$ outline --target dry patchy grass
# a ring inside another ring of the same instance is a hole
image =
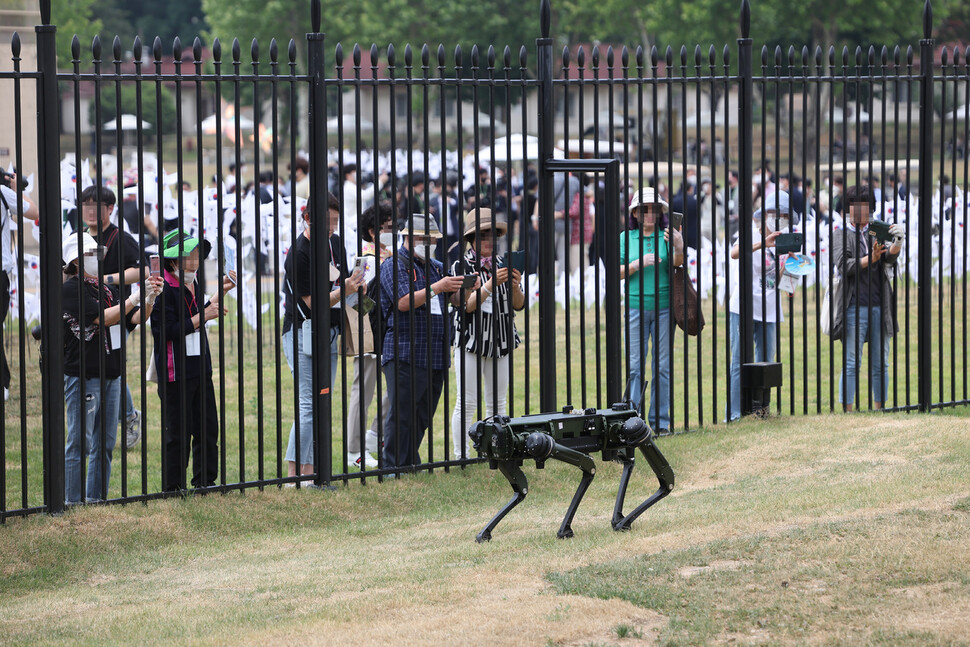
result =
[[[504,479],[480,465],[460,472],[416,476],[382,484],[352,485],[333,493],[281,490],[73,510],[63,517],[15,520],[0,530],[0,642],[11,644],[111,643],[437,645],[837,644],[957,644],[966,641],[970,594],[968,421],[952,416],[856,415],[744,422],[727,430],[680,435],[660,441],[679,479],[673,494],[639,520],[630,533],[614,533],[608,525],[620,467],[602,465],[573,525],[578,536],[569,541],[555,540],[555,531],[578,479],[577,471],[563,464],[527,473],[532,483],[528,499],[497,527],[492,543],[476,545],[472,537],[510,495]],[[650,490],[640,466],[631,487],[630,504]]]

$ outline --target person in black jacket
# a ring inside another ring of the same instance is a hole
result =
[[[210,349],[205,330],[205,323],[226,312],[220,296],[235,286],[231,277],[224,277],[221,291],[206,301],[195,278],[200,262],[208,255],[210,244],[175,230],[164,236],[162,247],[164,288],[160,297],[160,307],[155,309],[151,318],[154,343],[154,360],[157,372],[163,424],[162,487],[164,491],[186,490],[185,472],[188,462],[190,437],[193,461],[192,486],[196,488],[215,486],[218,462],[218,418],[212,378],[212,365]]]
[[[117,285],[103,283],[104,271],[97,256],[98,244],[90,234],[73,233],[64,240],[62,250],[66,279],[62,287],[64,338],[64,375],[67,433],[65,448],[65,502],[70,504],[105,499],[108,491],[112,453],[115,445],[121,402],[121,373],[124,367],[121,349],[122,325],[129,330],[146,320],[151,313],[155,298],[162,288],[161,278],[153,277],[146,278],[144,304],[141,290],[134,290],[126,300],[122,298]],[[82,487],[82,461],[85,453],[88,457],[86,485]]]

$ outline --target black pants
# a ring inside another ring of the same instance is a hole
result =
[[[433,370],[423,367],[413,366],[407,362],[391,361],[383,367],[390,404],[385,415],[383,456],[385,468],[420,464],[418,451],[440,397],[447,369]],[[414,405],[414,419],[412,419],[412,401]]]
[[[180,382],[169,382],[158,388],[164,411],[162,485],[163,491],[174,491],[186,488],[186,469],[188,465],[189,449],[191,445],[193,473],[191,484],[194,488],[215,485],[218,472],[218,436],[219,430],[216,403],[211,375],[200,378],[187,379]],[[181,400],[184,382],[185,402]],[[184,411],[185,427],[181,427]]]
[[[0,270],[0,330],[2,330],[9,308],[10,297],[9,294],[10,282],[9,275],[4,271]],[[10,384],[10,374],[2,341],[0,339],[0,385],[4,388],[9,388]]]

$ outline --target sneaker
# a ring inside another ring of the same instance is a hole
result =
[[[371,453],[376,453],[378,450],[378,436],[376,431],[368,429],[365,435],[365,448],[366,452]]]
[[[362,469],[362,464],[370,469],[378,467],[378,461],[366,451],[362,454],[356,453],[348,453],[347,460],[349,467],[354,467],[357,469]]]
[[[140,422],[141,418],[140,411],[135,410],[132,414],[127,417],[126,424],[126,448],[129,449],[133,448],[138,442],[141,436]]]

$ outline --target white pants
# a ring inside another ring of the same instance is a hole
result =
[[[462,348],[455,348],[454,359],[457,393],[452,422],[452,438],[455,458],[473,457],[467,433],[472,424],[480,419],[478,406],[481,398],[478,389],[478,380],[481,379],[485,403],[485,414],[482,418],[498,414],[505,414],[509,379],[509,356],[494,358],[481,357]],[[497,391],[492,387],[497,375]],[[461,453],[464,444],[464,457]],[[482,370],[479,375],[479,364]],[[464,425],[462,418],[464,413]]]

